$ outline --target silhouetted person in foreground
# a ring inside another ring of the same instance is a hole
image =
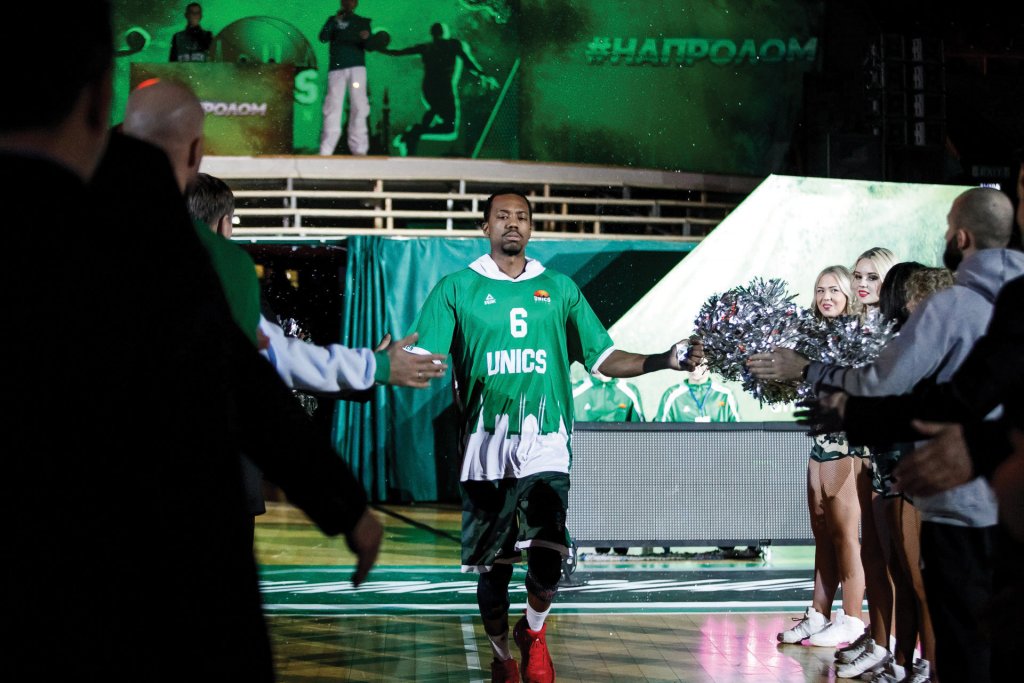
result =
[[[6,565],[10,590],[7,613],[18,627],[6,640],[15,680],[34,679],[43,665],[56,680],[272,680],[272,663],[250,540],[237,453],[244,450],[327,534],[343,534],[359,560],[353,582],[363,580],[375,560],[382,533],[361,487],[330,447],[310,432],[304,413],[232,319],[210,261],[189,221],[181,191],[164,152],[147,143],[117,134],[106,151],[112,89],[112,38],[109,3],[89,0],[62,8],[62,18],[77,29],[65,35],[68,52],[42,51],[35,65],[60,76],[37,97],[0,111],[0,196],[15,224],[1,290],[5,312],[25,332],[4,384],[8,496]],[[29,90],[32,71],[9,70],[2,84],[13,93]],[[38,4],[25,6],[20,16],[31,25],[46,22],[51,11]],[[33,49],[31,34],[15,31],[13,49],[24,54]],[[45,211],[28,198],[46,195]]]

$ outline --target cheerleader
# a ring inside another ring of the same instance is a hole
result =
[[[859,526],[861,518],[857,484],[858,476],[864,468],[861,458],[847,447],[844,434],[838,433],[816,437],[811,450],[807,474],[807,490],[811,529],[815,542],[814,573],[814,589],[811,605],[795,626],[778,634],[778,639],[784,643],[798,643],[807,639],[812,646],[833,646],[856,639],[866,628],[862,619],[862,605],[865,588],[864,572],[860,558]],[[830,266],[822,271],[815,281],[813,315],[820,320],[833,320],[851,313],[856,303],[852,293],[850,272],[844,266]],[[840,583],[843,587],[843,606],[830,621],[831,608]]]
[[[876,523],[876,495],[872,486],[872,467],[866,461],[855,477],[861,517],[861,537],[860,554],[867,592],[870,626],[844,649],[837,652],[837,675],[844,678],[879,669],[893,659],[887,648],[890,642],[893,607],[893,589],[878,532],[878,524],[885,524],[879,501]],[[867,324],[876,324],[880,317],[879,303],[882,285],[895,260],[893,253],[886,248],[876,247],[861,254],[855,261],[852,279],[856,304],[862,321]],[[748,361],[749,372],[762,379],[784,381],[805,378],[809,361],[793,351],[782,349],[771,353],[755,354]],[[823,645],[839,645],[843,640],[834,640],[835,636],[850,634],[833,626],[815,639]]]

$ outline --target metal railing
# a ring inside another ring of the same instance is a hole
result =
[[[226,180],[236,193],[237,237],[255,241],[334,240],[357,234],[382,234],[410,236],[450,236],[477,235],[483,202],[490,193],[503,188],[529,195],[534,209],[535,237],[663,239],[698,241],[720,223],[757,184],[757,179],[619,168],[444,159],[375,159],[286,157],[268,158],[214,157],[204,160],[203,170]]]

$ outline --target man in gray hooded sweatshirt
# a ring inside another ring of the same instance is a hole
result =
[[[752,374],[765,379],[793,380],[803,376],[816,387],[834,387],[854,396],[882,396],[908,393],[921,382],[948,382],[988,325],[996,296],[1006,282],[1024,274],[1024,253],[1006,249],[1013,229],[1013,206],[1005,194],[991,188],[973,188],[956,197],[947,217],[945,264],[956,273],[956,285],[929,297],[871,365],[856,369],[811,362],[786,348],[769,354],[756,354],[747,362]],[[990,681],[990,645],[979,627],[979,612],[988,604],[992,589],[994,532],[997,522],[997,502],[986,480],[980,477],[936,495],[915,497],[914,504],[922,514],[921,553],[926,592],[936,634],[938,666],[943,681]]]

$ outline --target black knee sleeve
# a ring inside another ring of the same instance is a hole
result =
[[[513,572],[513,567],[509,564],[495,564],[490,571],[479,575],[477,590],[477,599],[481,615],[484,620],[495,620],[507,616],[510,604],[508,588]]]
[[[528,553],[528,570],[526,580],[526,587],[529,592],[546,601],[553,601],[558,591],[558,586],[561,576],[562,557],[560,552],[547,548],[529,548]]]

